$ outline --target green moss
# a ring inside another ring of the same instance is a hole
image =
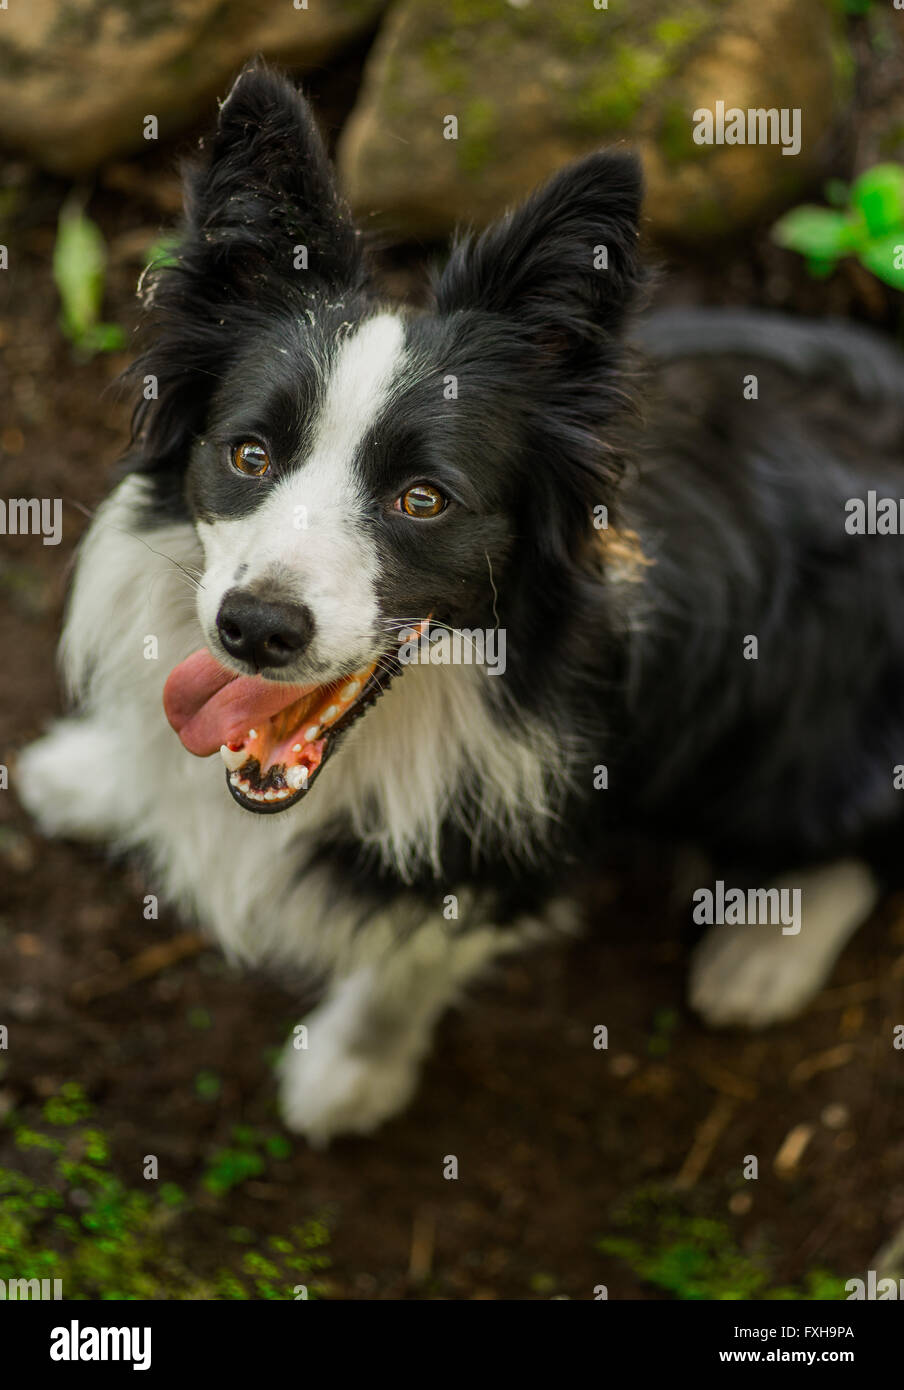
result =
[[[548,32],[554,16],[571,8],[583,7],[585,0],[560,0],[556,7],[532,3],[520,8],[510,4],[505,0],[450,0],[441,7],[448,34],[453,35],[469,30],[473,33],[479,33],[481,45],[500,46],[515,37],[528,37]],[[432,12],[434,17],[440,7],[434,7]],[[592,8],[592,0],[586,0],[587,5]]]
[[[222,1081],[213,1071],[203,1069],[196,1074],[194,1085],[196,1094],[204,1100],[213,1101],[220,1096],[222,1088]]]
[[[236,1148],[216,1154],[202,1179],[203,1209],[175,1183],[144,1182],[139,1188],[126,1184],[110,1168],[110,1142],[99,1127],[70,1130],[64,1143],[37,1126],[8,1118],[0,1130],[11,1135],[35,1172],[24,1173],[13,1167],[0,1168],[0,1279],[60,1279],[64,1299],[189,1300],[234,1299],[294,1300],[300,1284],[311,1299],[327,1292],[321,1274],[328,1266],[329,1231],[324,1220],[317,1217],[269,1239],[242,1228],[243,1251],[227,1250],[223,1266],[205,1278],[194,1270],[184,1252],[207,1241],[212,1197],[215,1210],[220,1197],[253,1173],[263,1171],[268,1156],[285,1157],[289,1148],[286,1138],[240,1127],[233,1133]],[[69,1126],[74,1105],[83,1119],[91,1110],[80,1089],[71,1084],[45,1104],[45,1124]],[[200,1213],[206,1223],[202,1235],[193,1229]],[[226,1229],[227,1238],[235,1239],[235,1228]]]
[[[630,1195],[616,1215],[614,1223],[626,1233],[607,1236],[598,1242],[600,1252],[622,1259],[641,1279],[683,1301],[790,1300],[818,1301],[844,1299],[844,1280],[822,1269],[808,1271],[798,1286],[776,1284],[772,1271],[773,1253],[764,1247],[742,1250],[731,1227],[727,1223],[682,1207],[674,1192],[653,1184]]]
[[[495,105],[486,98],[476,98],[467,104],[459,122],[459,138],[457,144],[457,154],[460,170],[469,175],[477,175],[491,162],[498,122]]]
[[[586,4],[553,6],[551,18],[553,32],[559,45],[566,51],[584,50],[596,44],[604,44],[611,35],[613,19],[617,20],[614,13],[594,9],[590,0]]]
[[[26,1126],[18,1126],[15,1131],[14,1136],[16,1147],[23,1150],[43,1149],[59,1153],[62,1149],[62,1145],[59,1141],[32,1129]]]
[[[706,153],[708,147],[698,146],[693,139],[693,124],[691,114],[686,105],[677,101],[671,101],[665,105],[657,132],[657,144],[668,164],[676,165]]]
[[[172,0],[96,0],[86,5],[83,0],[78,5],[63,1],[57,12],[51,34],[53,42],[68,42],[86,45],[99,42],[106,19],[113,8],[118,9],[129,37],[137,39],[149,37],[173,24],[176,18]]]
[[[448,0],[446,10],[450,17],[453,28],[496,20],[503,14],[507,14],[508,8],[499,0]]]
[[[73,1081],[63,1084],[58,1094],[49,1098],[43,1108],[43,1118],[49,1124],[55,1126],[71,1126],[88,1117],[91,1111],[91,1107],[81,1086]]]
[[[428,40],[421,49],[421,56],[425,67],[437,88],[445,94],[455,95],[467,90],[469,79],[468,71],[460,55],[455,50],[454,40],[450,36],[437,34]]]
[[[709,27],[712,17],[706,10],[693,10],[677,16],[660,20],[653,29],[653,37],[667,51],[682,47],[690,43]]]
[[[652,27],[649,41],[641,43],[624,38],[613,39],[608,46],[605,62],[594,69],[572,100],[573,118],[578,128],[602,135],[629,125],[648,100],[678,71],[687,48],[710,30],[714,18],[710,10],[697,8],[678,16],[661,19]],[[673,152],[677,148],[680,139],[676,122],[671,127]]]
[[[717,8],[721,0],[707,0],[683,14],[670,19],[658,20],[659,0],[635,0],[629,10],[618,0],[612,0],[609,10],[595,9],[591,0],[560,0],[554,5],[529,4],[519,7],[502,0],[450,0],[443,10],[448,17],[444,33],[453,36],[467,30],[478,34],[483,48],[522,38],[541,38],[545,47],[564,57],[581,56],[596,45],[602,50],[621,40],[626,32],[649,28],[656,43],[664,47],[680,46],[694,38],[708,23],[712,11]]]
[[[567,0],[553,7],[530,5],[519,8],[500,0],[452,0],[442,14],[418,15],[417,53],[433,89],[463,102],[469,92],[473,98],[460,118],[459,165],[468,174],[481,173],[492,158],[498,124],[496,112],[483,92],[475,92],[471,60],[472,45],[478,42],[483,59],[498,52],[500,63],[511,59],[512,46],[529,39],[561,62],[550,81],[560,82],[561,101],[576,132],[605,136],[629,126],[648,101],[677,70],[689,46],[706,34],[717,19],[718,0],[702,0],[681,14],[660,18],[653,0],[644,0],[639,17],[622,9],[595,10],[589,0]],[[400,93],[406,90],[404,63],[390,59],[382,91],[389,117],[411,116]],[[677,125],[671,147],[678,149]],[[638,27],[644,38],[635,37]]]
[[[575,106],[575,116],[579,124],[600,132],[628,124],[640,108],[645,98],[663,78],[667,70],[667,63],[663,54],[651,49],[619,44],[607,66],[593,73],[578,95]]]

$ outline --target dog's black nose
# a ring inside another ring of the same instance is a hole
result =
[[[312,612],[302,604],[268,601],[243,590],[230,590],[224,597],[217,619],[217,628],[224,647],[230,655],[259,669],[286,666],[309,644],[315,627]]]

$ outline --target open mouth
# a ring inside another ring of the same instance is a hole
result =
[[[376,664],[346,679],[315,688],[270,717],[259,720],[260,725],[222,745],[219,750],[227,770],[227,784],[234,799],[246,809],[267,813],[285,809],[306,795],[340,737],[376,699],[393,675],[381,664],[379,683],[374,673]]]
[[[366,712],[401,669],[395,649],[385,653],[364,669],[320,686],[286,686],[257,677],[241,677],[221,666],[205,648],[175,667],[166,684],[163,703],[169,720],[187,749],[200,757],[219,752],[225,764],[228,790],[241,807],[259,813],[276,813],[294,805],[308,792],[343,735]]]

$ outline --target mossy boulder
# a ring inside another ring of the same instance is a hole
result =
[[[292,0],[13,0],[0,16],[0,139],[6,147],[23,150],[46,168],[69,175],[90,171],[108,157],[145,147],[144,117],[157,116],[159,138],[171,136],[212,107],[236,69],[255,52],[302,68],[321,63],[331,52],[374,23],[384,0],[308,0],[308,8],[295,8]]]
[[[401,0],[390,10],[367,64],[362,92],[340,143],[340,166],[353,207],[412,235],[441,237],[457,222],[485,223],[564,162],[605,144],[629,142],[644,158],[648,189],[647,212],[655,232],[664,238],[696,239],[735,230],[796,194],[821,171],[830,129],[850,90],[852,70],[837,9],[823,0],[677,0],[665,10],[659,0],[611,0],[611,8],[595,8],[593,0],[557,0],[554,6],[530,0],[448,0],[441,6],[421,0]],[[695,144],[693,112],[720,102],[727,107],[800,109],[801,153],[786,156],[777,144]]]

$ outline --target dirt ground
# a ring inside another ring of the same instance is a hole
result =
[[[588,940],[509,965],[446,1022],[409,1113],[369,1140],[340,1141],[324,1154],[297,1142],[218,1197],[202,1189],[172,1238],[187,1266],[203,1274],[225,1260],[234,1227],[267,1237],[319,1216],[329,1229],[327,1293],[342,1298],[587,1299],[604,1283],[611,1298],[658,1298],[682,1291],[667,1273],[661,1214],[670,1212],[672,1245],[707,1247],[715,1268],[707,1296],[732,1294],[732,1269],[764,1258],[771,1286],[801,1287],[809,1272],[860,1276],[904,1218],[904,1055],[891,1046],[892,1025],[904,1021],[904,903],[887,902],[845,954],[826,990],[798,1023],[756,1036],[707,1033],[684,1006],[686,944],[670,902],[668,868],[640,858],[618,881],[602,882],[587,911]],[[231,1146],[236,1124],[278,1135],[271,1057],[299,1015],[300,994],[271,980],[233,971],[214,948],[198,949],[171,912],[144,921],[140,873],[83,847],[41,840],[17,803],[13,778],[0,797],[0,1018],[11,1040],[0,1056],[0,1115],[29,1121],[64,1082],[80,1082],[111,1145],[113,1170],[126,1184],[141,1185],[143,1155],[158,1155],[161,1177],[194,1191],[211,1158]],[[19,190],[6,240],[14,251],[0,310],[2,495],[64,498],[64,542],[47,548],[30,536],[0,539],[0,761],[6,765],[61,707],[53,661],[70,559],[126,438],[128,410],[111,385],[129,353],[79,363],[60,333],[49,266],[63,185],[10,162],[5,187]],[[768,304],[816,313],[841,312],[893,326],[901,307],[852,268],[819,286],[761,235],[717,265],[667,257],[666,297]],[[133,328],[137,271],[173,208],[172,151],[116,167],[91,191],[90,211],[107,236],[112,258],[105,316]],[[659,1265],[604,1251],[597,1242],[627,1231]],[[37,1161],[0,1126],[0,1163],[26,1171]],[[756,1182],[741,1177],[747,1154],[760,1160]],[[608,1049],[592,1045],[598,1024],[608,1027]],[[448,1154],[458,1159],[458,1179],[443,1177]],[[394,263],[405,268],[417,255],[408,248]],[[164,1274],[156,1296],[170,1296]]]

